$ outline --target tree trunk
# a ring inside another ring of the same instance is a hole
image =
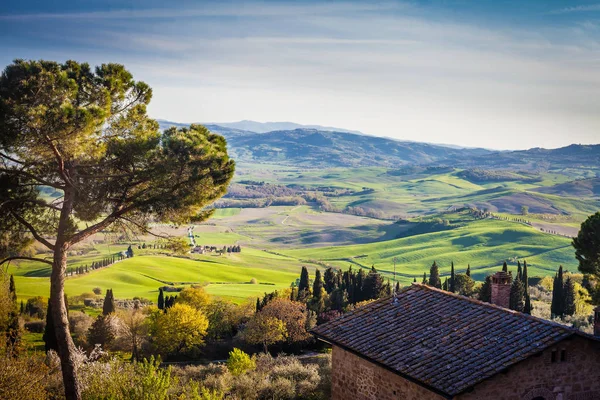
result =
[[[66,270],[67,260],[67,245],[57,242],[54,255],[51,279],[50,301],[52,305],[52,310],[55,328],[55,332],[58,348],[58,352],[61,362],[62,373],[66,399],[69,400],[81,400],[81,395],[75,360],[75,353],[76,349],[70,334],[66,306],[64,299],[64,274]]]

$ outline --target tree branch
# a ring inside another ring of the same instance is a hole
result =
[[[15,257],[10,257],[6,258],[1,261],[0,260],[0,265],[2,265],[13,260],[25,260],[36,261],[44,263],[51,265],[53,265],[52,261],[49,261],[49,260],[32,257],[18,256],[13,256]]]
[[[132,224],[142,231],[142,232],[147,233],[155,237],[157,237],[163,239],[171,239],[172,236],[168,235],[163,235],[157,234],[151,231],[141,224],[138,223],[126,217],[120,216],[122,217],[118,217]]]
[[[14,218],[15,218],[23,225],[27,228],[34,237],[37,240],[51,250],[55,250],[55,246],[45,239],[40,235],[39,234],[33,226],[22,217],[14,212],[15,211],[10,211]]]

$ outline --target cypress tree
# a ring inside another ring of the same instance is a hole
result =
[[[333,268],[330,267],[325,270],[324,275],[324,287],[326,291],[328,294],[332,292],[336,287],[336,275],[333,269]]]
[[[515,279],[511,285],[509,303],[509,308],[516,311],[523,312],[525,308],[525,293],[524,286],[521,280]]]
[[[427,284],[428,283],[425,271],[423,274],[423,278],[422,282],[423,284]]]
[[[529,314],[531,314],[532,308],[531,306],[531,302],[529,294],[526,291],[525,298],[525,304],[523,312]]]
[[[321,298],[321,290],[323,289],[324,285],[321,276],[320,270],[316,269],[315,275],[315,279],[313,283],[313,295],[316,299],[320,300]]]
[[[400,290],[400,283],[398,282],[397,281],[395,287],[395,291],[397,294]]]
[[[564,287],[563,268],[561,264],[555,277],[553,285],[552,301],[551,306],[551,313],[553,316],[557,316],[561,317],[564,316]]]
[[[46,316],[46,325],[44,331],[43,338],[45,345],[45,351],[47,352],[50,350],[58,351],[58,346],[55,334],[55,329],[53,319],[51,303],[49,302],[47,311]]]
[[[259,312],[261,309],[261,303],[260,298],[257,297],[256,305],[255,309],[256,307],[256,312]]]
[[[16,310],[17,300],[16,289],[14,279],[14,277],[11,273],[10,277],[9,286],[10,299],[13,304],[13,305]]]
[[[502,271],[504,272],[508,272],[508,267],[506,261],[503,264]]]
[[[455,275],[454,264],[452,260],[451,265],[451,274],[450,281],[445,283],[447,287],[446,290],[450,290],[450,292],[454,293],[456,290],[455,279]]]
[[[450,290],[449,289],[449,287],[448,278],[446,277],[444,282],[442,286],[442,289],[446,291]]]
[[[522,269],[519,261],[517,273],[517,280],[522,281]]]
[[[161,288],[159,288],[158,303],[158,308],[162,310],[165,308],[164,295],[163,289]]]
[[[363,269],[360,269],[356,275],[354,285],[354,300],[355,302],[359,302],[367,299],[364,292],[364,284],[366,279],[366,275]]]
[[[386,290],[388,290],[384,284],[383,279],[379,273],[373,272],[373,268],[372,270],[365,278],[363,282],[363,300],[376,299],[386,294]],[[389,288],[389,283],[387,287]]]
[[[304,291],[310,290],[309,289],[309,276],[307,268],[304,265],[301,270],[300,280],[298,288],[299,296]]]
[[[23,315],[24,313],[24,304],[22,300],[21,299],[20,306],[20,314]]]
[[[429,285],[437,288],[441,288],[441,281],[439,273],[439,268],[435,260],[430,269]]]
[[[576,310],[575,297],[575,287],[573,282],[570,276],[566,280],[564,288],[564,315],[570,315],[568,316],[574,315]]]
[[[523,266],[522,279],[524,283],[527,292],[528,286],[528,276],[527,265],[526,261],[524,261]]]
[[[415,276],[413,282],[416,283],[417,282],[417,278]]]
[[[115,312],[116,310],[113,294],[112,289],[107,289],[107,292],[104,300],[103,307],[103,315],[108,315]]]
[[[468,263],[468,267],[466,271],[466,275],[470,277],[471,275],[470,263],[469,265]]]
[[[480,301],[489,302],[487,303],[491,302],[491,291],[492,277],[488,275],[486,277],[484,282],[480,289],[478,297]]]

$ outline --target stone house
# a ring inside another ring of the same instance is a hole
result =
[[[381,299],[313,329],[313,335],[332,345],[332,399],[386,400],[390,399],[423,400],[459,399],[464,400],[600,400],[600,337],[600,306],[596,311],[595,336],[585,334],[577,330],[542,319],[419,284],[414,284],[391,297]],[[500,273],[492,282],[493,301],[505,303],[506,288],[507,279]]]

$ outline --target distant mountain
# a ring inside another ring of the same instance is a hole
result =
[[[547,187],[541,187],[533,190],[541,193],[582,198],[595,197],[600,197],[600,178],[592,178],[590,179],[585,179],[568,182]]]
[[[364,134],[359,131],[316,125],[306,125],[290,122],[260,122],[248,120],[244,120],[239,122],[219,123],[214,122],[208,123],[201,123],[206,126],[210,125],[213,126],[217,125],[226,128],[230,128],[236,130],[248,131],[258,133],[265,133],[275,131],[303,129],[314,129],[322,131],[330,131],[351,133],[358,134]],[[189,126],[189,124],[184,124],[172,122],[164,120],[158,120],[161,126]]]
[[[252,121],[243,121],[225,126],[213,124],[203,124],[209,129],[224,136],[228,141],[230,153],[238,162],[265,163],[311,167],[343,167],[380,166],[394,168],[410,165],[444,165],[453,167],[526,171],[543,171],[560,168],[600,168],[600,145],[572,145],[557,149],[547,149],[539,148],[517,151],[498,151],[476,148],[463,148],[409,141],[404,141],[344,131],[304,128],[263,131],[278,124],[299,125],[291,123],[256,123]],[[173,126],[190,126],[187,124],[159,120],[161,130]],[[261,130],[261,132],[239,128],[243,126]]]

